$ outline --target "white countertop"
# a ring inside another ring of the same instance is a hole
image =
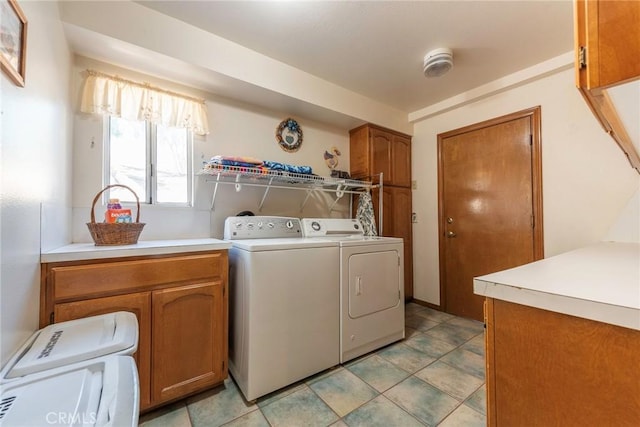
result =
[[[78,243],[67,245],[51,251],[41,253],[41,262],[59,262],[98,259],[121,257],[155,255],[179,253],[216,250],[225,250],[231,248],[231,243],[227,241],[211,238],[202,238],[200,239],[162,240],[144,241],[140,241],[136,244],[132,245],[106,246],[97,246],[93,243]]]
[[[620,326],[640,330],[640,243],[602,242],[518,267],[474,278],[474,292],[480,295]]]

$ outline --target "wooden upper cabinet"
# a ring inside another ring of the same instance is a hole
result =
[[[369,148],[369,135],[368,128],[364,126],[361,126],[350,131],[350,174],[352,178],[361,179],[370,178],[370,162],[371,154]]]
[[[369,169],[369,173],[372,175],[374,174],[383,173],[383,182],[390,185],[393,181],[393,170],[391,161],[392,153],[392,135],[386,132],[376,129],[370,129],[370,147],[371,157]]]
[[[576,84],[589,107],[604,129],[620,147],[633,167],[640,173],[640,141],[634,141],[627,131],[619,115],[623,108],[629,109],[629,106],[616,106],[607,91],[617,86],[627,93],[629,98],[636,102],[638,85],[634,83],[640,79],[640,61],[638,57],[640,50],[640,1],[584,0],[575,0],[574,16],[575,20],[575,49],[576,59],[575,64]]]
[[[636,0],[627,1],[587,0],[579,0],[575,2],[576,26],[576,45],[578,81],[580,86],[588,89],[601,88],[640,78],[640,61],[638,57],[640,50],[640,3]]]
[[[367,124],[354,129],[350,131],[350,171],[352,177],[369,180],[375,175],[382,173],[384,185],[411,187],[411,137],[407,135],[373,125]]]
[[[405,187],[411,187],[411,140],[409,136],[394,135],[392,144],[391,157],[393,185]]]

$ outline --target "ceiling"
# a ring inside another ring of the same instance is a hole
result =
[[[412,112],[570,51],[573,47],[573,6],[570,0],[541,1],[346,1],[141,1],[137,3],[195,26],[345,88],[408,113]],[[441,47],[451,48],[454,54],[454,68],[440,78],[425,78],[422,71],[423,58],[428,51]]]

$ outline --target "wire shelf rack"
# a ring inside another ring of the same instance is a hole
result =
[[[328,177],[310,174],[303,174],[269,169],[258,167],[247,167],[207,164],[197,175],[204,175],[207,182],[211,182],[215,184],[211,205],[211,209],[215,210],[215,201],[219,184],[228,185],[234,185],[236,191],[240,192],[243,186],[261,187],[265,189],[259,208],[261,210],[270,190],[275,188],[297,190],[302,190],[307,192],[306,196],[300,207],[301,212],[311,194],[316,191],[335,193],[335,200],[329,208],[330,212],[345,194],[360,194],[378,186],[369,181]]]

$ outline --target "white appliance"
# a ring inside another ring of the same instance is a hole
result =
[[[230,328],[229,369],[246,399],[250,401],[316,373],[339,364],[339,248],[337,242],[303,239],[299,219],[284,217],[242,216],[226,218],[224,236],[233,243],[229,253],[230,275]]]
[[[33,334],[27,341],[10,359],[0,372],[1,399],[0,408],[0,425],[13,426],[56,425],[136,426],[138,421],[139,403],[139,382],[134,360],[130,355],[136,351],[138,343],[138,325],[136,315],[126,312],[117,312],[49,325]]]
[[[302,220],[304,236],[311,240],[334,241],[340,245],[340,361],[342,363],[404,338],[404,294],[403,243],[402,238],[369,236],[364,235],[362,225],[358,219],[306,218]]]

